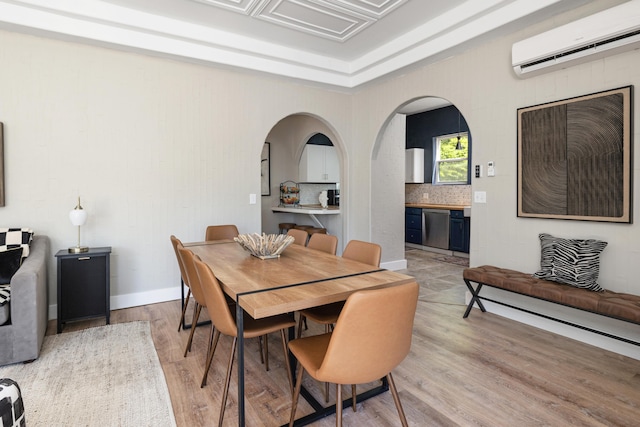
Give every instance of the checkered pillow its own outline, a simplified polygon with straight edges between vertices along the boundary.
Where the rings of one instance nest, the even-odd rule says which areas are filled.
[[[0,285],[0,307],[4,306],[4,305],[10,301],[10,293],[11,285],[9,284],[3,284],[5,285]]]
[[[23,248],[22,258],[29,256],[29,245],[32,240],[34,232],[29,228],[0,228],[0,252],[19,247]]]

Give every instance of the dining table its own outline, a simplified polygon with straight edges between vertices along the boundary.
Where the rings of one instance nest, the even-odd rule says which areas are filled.
[[[236,301],[236,321],[238,332],[237,360],[238,394],[238,425],[245,426],[244,373],[244,354],[243,321],[245,312],[255,319],[295,312],[300,310],[345,300],[355,291],[393,286],[416,281],[413,277],[399,273],[291,243],[277,258],[262,259],[252,255],[233,239],[212,241],[184,243],[184,245],[209,266],[226,294]],[[312,405],[313,413],[296,420],[295,425],[306,425],[335,411],[335,405],[325,407],[304,389],[301,395]],[[384,380],[378,389],[358,395],[358,402],[389,389]],[[295,369],[295,361],[291,355],[290,362]],[[293,338],[292,329],[288,337]]]

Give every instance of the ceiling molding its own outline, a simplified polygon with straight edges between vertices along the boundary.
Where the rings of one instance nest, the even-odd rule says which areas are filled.
[[[0,0],[0,28],[127,50],[193,62],[244,68],[341,88],[351,89],[420,62],[427,61],[502,26],[559,3],[574,3],[581,0],[484,0],[480,2],[471,0],[378,47],[351,61],[289,47],[263,40],[117,5],[108,1],[92,0]],[[289,4],[319,5],[336,7],[337,0],[197,0],[201,2],[214,3],[219,7],[236,5],[239,13],[275,16],[278,5]],[[401,6],[402,1],[384,0],[350,0],[338,2],[344,6],[349,5],[351,16],[381,15]],[[332,28],[333,32],[340,33],[340,29]]]

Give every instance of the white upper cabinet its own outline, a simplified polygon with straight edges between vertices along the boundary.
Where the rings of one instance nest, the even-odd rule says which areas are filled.
[[[304,149],[302,155],[299,165],[299,182],[340,182],[340,173],[339,162],[336,149],[332,146],[307,144]]]

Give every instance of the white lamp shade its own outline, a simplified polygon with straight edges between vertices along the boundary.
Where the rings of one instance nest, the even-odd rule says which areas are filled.
[[[87,218],[87,214],[85,210],[81,209],[74,209],[70,211],[69,216],[71,223],[75,226],[81,226],[85,224]]]

